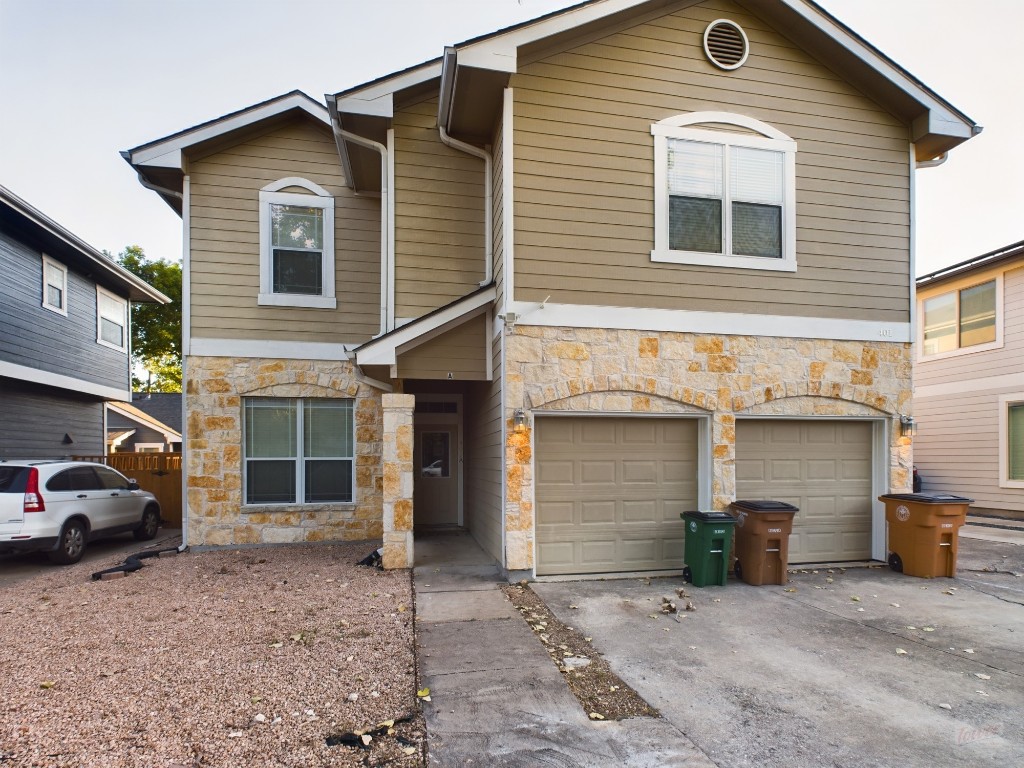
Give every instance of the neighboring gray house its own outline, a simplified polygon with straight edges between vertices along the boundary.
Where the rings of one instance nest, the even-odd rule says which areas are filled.
[[[107,403],[107,443],[108,453],[146,453],[181,452],[181,393],[163,393],[149,394],[135,392],[132,403]]]
[[[130,332],[128,307],[131,301],[167,303],[170,299],[87,244],[4,187],[0,186],[0,326],[0,406],[0,457],[39,458],[104,454],[104,401],[130,401]]]
[[[975,499],[974,509],[981,511],[1024,511],[1024,240],[918,278],[919,335],[915,365],[914,409],[919,431],[914,440],[914,459],[923,481],[924,490],[949,490]]]

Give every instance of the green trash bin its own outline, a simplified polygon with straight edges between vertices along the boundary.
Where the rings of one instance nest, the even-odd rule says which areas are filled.
[[[685,523],[684,568],[684,580],[698,587],[713,585],[725,585],[729,569],[732,532],[737,519],[725,512],[713,511],[689,511],[681,514]]]

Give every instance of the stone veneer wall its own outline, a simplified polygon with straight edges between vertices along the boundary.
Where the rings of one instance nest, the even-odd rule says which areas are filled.
[[[863,342],[598,329],[517,326],[506,335],[505,381],[506,389],[506,567],[510,570],[532,570],[534,545],[533,448],[532,409],[642,413],[699,413],[711,416],[713,449],[712,488],[714,509],[724,509],[735,499],[735,414],[758,415],[887,417],[892,420],[890,452],[890,492],[911,491],[912,477],[911,439],[899,436],[898,414],[908,412],[911,396],[911,344],[887,342]],[[518,407],[530,414],[528,429],[516,432],[511,421]]]
[[[188,356],[185,383],[188,534],[190,545],[201,546],[373,539],[382,538],[382,464],[383,422],[380,391],[358,380],[349,361],[325,361]],[[355,502],[347,504],[242,506],[242,398],[248,396],[271,397],[355,398]]]

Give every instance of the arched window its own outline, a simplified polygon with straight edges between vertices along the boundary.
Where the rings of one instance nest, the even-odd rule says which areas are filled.
[[[337,305],[335,295],[334,218],[334,198],[321,186],[302,178],[288,177],[269,184],[260,191],[260,293],[257,301],[261,305],[335,309]],[[291,188],[301,188],[309,192],[281,191]]]
[[[651,126],[655,147],[655,247],[651,255],[652,261],[769,270],[795,271],[795,168],[796,142],[776,129],[752,117],[724,112],[694,112],[660,121]]]

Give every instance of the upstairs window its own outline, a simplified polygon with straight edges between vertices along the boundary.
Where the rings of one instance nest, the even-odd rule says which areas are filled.
[[[261,286],[258,303],[262,305],[336,309],[334,269],[334,199],[325,189],[307,180],[291,177],[277,181],[260,191]],[[307,189],[311,194],[280,191],[291,187]]]
[[[127,333],[127,301],[124,299],[97,286],[97,325],[98,331],[97,342],[102,345],[123,351],[127,351],[128,342]]]
[[[67,267],[44,254],[42,254],[42,307],[63,315],[67,316]]]
[[[999,328],[997,322],[998,298],[998,280],[994,279],[924,299],[922,303],[923,326],[922,351],[923,356],[934,356],[960,351],[979,351],[998,345]]]
[[[786,271],[795,271],[795,143],[781,132],[759,121],[739,115],[705,112],[671,118],[651,126],[655,144],[655,245],[652,261]],[[690,127],[709,123],[757,132],[736,133]]]
[[[999,437],[1000,487],[1007,488],[1024,488],[1024,392],[999,396]]]

